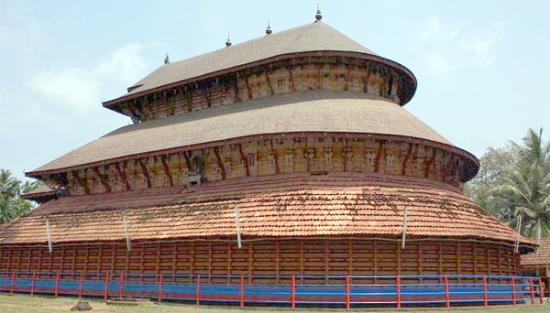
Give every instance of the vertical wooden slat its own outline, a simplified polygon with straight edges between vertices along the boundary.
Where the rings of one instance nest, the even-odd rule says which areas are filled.
[[[161,266],[160,268],[161,260],[161,244],[159,241],[156,246],[156,263],[157,275],[160,275],[161,271]]]
[[[253,268],[253,245],[251,241],[248,246],[248,276],[249,282],[252,282]]]
[[[401,252],[401,245],[400,241],[396,241],[396,245],[397,263],[397,275],[400,275],[401,273],[401,264],[402,262],[401,257],[402,259]]]
[[[377,277],[376,277],[378,274],[378,260],[377,262],[378,256],[377,242],[378,241],[374,240],[373,245],[373,266],[374,284],[378,283],[377,282]]]
[[[227,282],[230,283],[231,281],[231,273],[232,255],[232,248],[231,243],[227,243],[226,245],[227,249],[227,266],[226,270],[227,278]]]
[[[302,284],[304,281],[304,242],[302,241],[300,241],[299,252],[299,272],[301,279]]]
[[[194,273],[195,255],[195,243],[193,242],[191,242],[191,248],[190,246],[191,251],[190,270],[191,278],[191,282],[193,281]]]
[[[442,264],[443,262],[442,247],[443,249],[442,244],[443,243],[439,242],[438,247],[438,271],[439,275],[442,275],[443,273],[443,269]]]
[[[208,280],[209,284],[212,280],[212,276],[211,278],[212,272],[212,260],[212,243],[209,242],[208,245]]]
[[[276,240],[276,278],[276,282],[279,283],[280,281],[280,241],[278,240]]]
[[[61,250],[61,256],[60,265],[60,269],[58,269],[62,272],[65,272],[65,252],[67,248],[66,246],[63,246]]]
[[[178,251],[178,244],[176,243],[172,243],[172,247],[173,251],[172,256],[172,279],[174,283],[176,281],[177,269]]]
[[[348,245],[347,243],[348,253],[348,275],[353,275],[353,243],[351,239],[348,239]]]
[[[455,250],[456,248],[456,273],[460,275],[461,273],[461,244],[459,240],[458,242],[457,240]],[[459,277],[458,281],[459,283],[461,282],[461,278]]]
[[[324,260],[325,280],[328,284],[328,278],[330,274],[330,260],[329,247],[329,243],[327,239],[325,239],[324,242]]]
[[[116,251],[116,247],[114,243],[111,246],[112,251],[111,252],[111,260],[110,269],[110,273],[114,273],[115,269]]]

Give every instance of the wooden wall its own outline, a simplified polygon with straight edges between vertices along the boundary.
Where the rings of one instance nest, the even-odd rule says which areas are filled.
[[[127,252],[126,244],[121,242],[100,245],[94,244],[82,244],[59,247],[54,246],[53,253],[49,253],[47,247],[0,247],[0,271],[28,271],[78,273],[82,272],[97,273],[132,273],[142,275],[162,273],[168,277],[180,274],[200,274],[206,280],[225,280],[228,273],[236,276],[271,275],[275,281],[286,275],[317,275],[321,277],[332,275],[457,274],[478,274],[511,275],[520,274],[519,255],[514,255],[512,247],[479,242],[439,241],[408,241],[404,252],[399,241],[387,241],[339,239],[326,240],[316,239],[312,240],[272,240],[245,242],[240,250],[235,242],[215,241],[211,242],[197,241],[165,242],[159,243],[133,242],[131,252]]]

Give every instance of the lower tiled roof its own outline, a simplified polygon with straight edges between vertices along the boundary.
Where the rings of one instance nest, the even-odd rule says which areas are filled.
[[[521,260],[521,264],[524,266],[550,265],[550,239],[546,239],[540,241],[539,247],[536,252],[531,253],[526,255],[522,255]]]
[[[171,238],[187,238],[236,237],[235,211],[239,210],[242,238],[314,236],[361,236],[400,237],[403,231],[404,209],[408,209],[407,236],[419,237],[472,238],[511,242],[517,239],[514,231],[484,211],[458,190],[450,186],[426,180],[401,177],[368,175],[356,173],[335,173],[327,175],[294,174],[221,181],[185,189],[154,189],[121,193],[67,197],[48,202],[28,216],[14,221],[0,230],[0,243],[9,244],[43,243],[47,241],[46,217],[49,221],[53,243],[95,241],[121,240],[125,238],[123,218],[127,216],[130,239],[135,240],[149,240]],[[532,245],[527,239],[521,238],[522,242]]]

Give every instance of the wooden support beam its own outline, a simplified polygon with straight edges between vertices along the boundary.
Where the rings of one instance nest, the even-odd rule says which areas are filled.
[[[272,154],[274,160],[275,174],[279,174],[280,172],[279,162],[279,158],[277,150],[275,148],[274,144],[273,139],[270,139],[271,154]]]
[[[266,80],[266,83],[270,91],[271,95],[273,95],[275,94],[274,89],[272,85],[271,80],[267,71],[264,71],[264,75]]]
[[[242,100],[239,95],[240,92],[238,84],[239,74],[237,73],[235,73],[233,80],[234,99],[234,102],[238,102],[242,101]]]
[[[146,165],[144,164],[143,159],[139,158],[138,157],[137,161],[140,166],[140,167],[145,178],[146,182],[148,188],[151,188],[152,184],[151,183],[151,178],[148,170]]]
[[[384,147],[384,141],[382,140],[379,141],[379,146],[377,150],[374,167],[375,172],[378,172],[379,170],[380,162],[382,155]]]
[[[114,164],[116,170],[125,186],[126,191],[132,190],[129,183],[128,176],[126,172],[126,168],[127,162],[125,161],[123,162],[118,162]]]
[[[315,64],[316,71],[317,89],[320,90],[322,89],[321,72],[321,65],[317,63],[318,64]]]
[[[292,92],[296,91],[294,79],[291,67],[288,66],[286,67],[289,75],[289,78],[290,88]]]
[[[348,64],[344,66],[346,67],[345,83],[344,86],[344,91],[348,91],[350,89],[352,81],[351,67],[352,66]]]
[[[240,144],[239,142],[238,147],[241,159],[245,167],[245,173],[247,177],[250,176],[250,171],[248,161],[245,155],[243,150],[241,142]]]
[[[368,66],[366,66],[367,74],[365,79],[364,80],[364,84],[363,91],[364,93],[368,93],[368,84],[370,79],[371,71],[370,71]]]
[[[72,171],[72,174],[75,179],[82,188],[84,189],[85,193],[86,194],[90,194],[90,188],[88,183],[86,179],[79,176],[79,175],[78,171]]]
[[[99,170],[99,167],[94,167],[93,169],[95,173],[99,178],[101,183],[105,189],[106,192],[109,193],[111,192],[111,188],[109,184],[109,181],[106,175],[102,175]]]
[[[165,174],[168,179],[169,183],[170,186],[174,186],[174,181],[167,163],[166,160],[167,157],[163,155],[164,156],[160,156],[163,168]]]
[[[402,175],[406,175],[406,173],[407,163],[412,155],[415,145],[412,143],[408,143],[408,147],[406,155],[403,161],[401,173]]]
[[[222,158],[221,159],[220,151],[220,147],[217,146],[213,148],[213,149],[216,159],[217,165],[220,171],[220,174],[222,179],[226,179],[226,173]]]
[[[207,104],[207,108],[210,108],[211,106],[210,92],[210,88],[208,88],[203,91],[203,92],[205,100]]]
[[[436,149],[432,149],[432,155],[425,164],[424,175],[424,177],[428,178],[429,177],[430,169],[431,169],[436,157],[437,151]]]
[[[251,89],[249,83],[248,76],[244,76],[243,78],[245,85],[247,93],[248,99],[248,100],[252,100],[253,98],[252,90]]]

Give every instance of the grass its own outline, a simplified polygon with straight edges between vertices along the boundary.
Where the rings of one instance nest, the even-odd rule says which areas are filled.
[[[190,304],[157,304],[150,302],[144,302],[136,306],[107,305],[103,301],[87,299],[93,308],[92,312],[127,313],[147,313],[151,312],[166,313],[220,313],[224,312],[235,313],[243,312],[248,313],[287,312],[293,312],[289,309],[283,308],[257,308],[249,307],[244,309],[240,309],[236,307],[222,306],[202,306],[198,307]],[[79,299],[61,297],[55,298],[49,297],[22,295],[0,294],[0,312],[5,313],[46,313],[69,312],[70,309]],[[550,305],[548,302],[543,306],[539,305],[531,306],[524,305],[515,307],[511,306],[499,306],[489,308],[491,309],[470,307],[466,308],[453,308],[449,310],[441,309],[407,309],[401,310],[418,313],[438,313],[442,312],[459,313],[479,313],[483,312],[500,313],[550,313]],[[332,309],[297,309],[300,311],[309,313],[314,312],[332,312],[336,311],[345,312],[344,310]],[[354,309],[353,312],[397,312],[392,310],[366,309]]]

